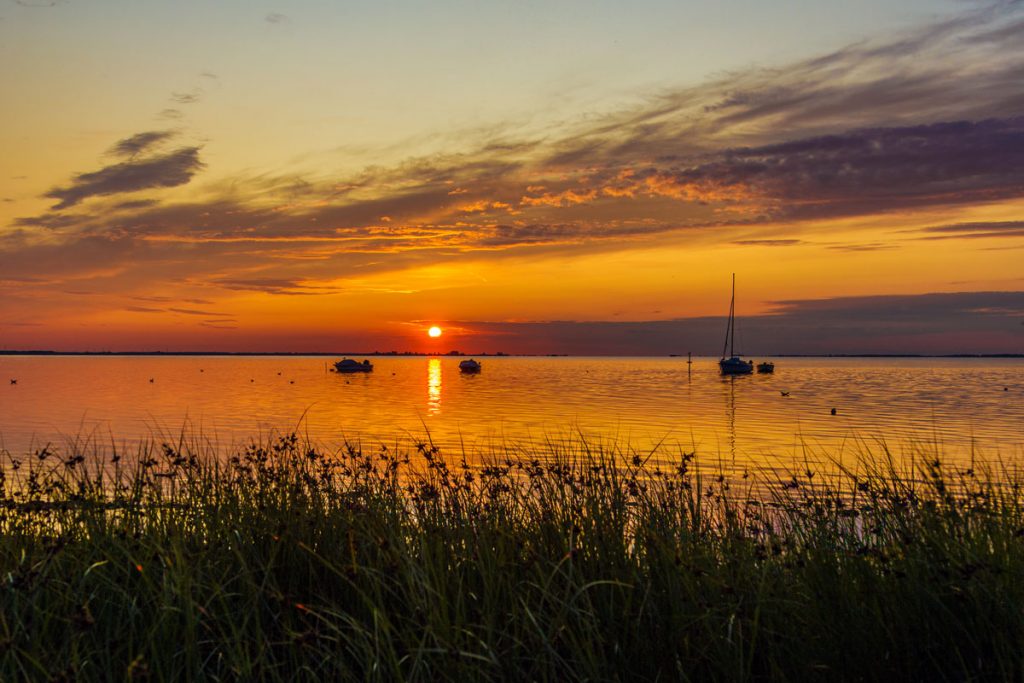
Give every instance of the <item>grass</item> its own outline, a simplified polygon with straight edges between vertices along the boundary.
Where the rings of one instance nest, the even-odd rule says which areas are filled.
[[[587,442],[482,456],[447,455],[428,443],[363,450],[353,443],[333,453],[288,435],[226,455],[187,441],[143,444],[130,455],[75,448],[3,457],[0,513],[0,680],[622,680],[1009,680],[1024,677],[1024,483],[1013,472],[954,469],[923,455],[901,471],[885,453],[862,458],[856,470],[804,471],[780,480],[708,475],[691,453],[658,463],[627,450],[588,447]]]

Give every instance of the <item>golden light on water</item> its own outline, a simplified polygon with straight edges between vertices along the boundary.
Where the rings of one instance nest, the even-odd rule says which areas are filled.
[[[428,414],[435,415],[440,413],[441,405],[442,371],[441,360],[436,358],[432,358],[428,360],[427,407]]]
[[[432,338],[440,337],[442,333],[442,328],[435,326],[431,326],[428,331],[428,335]]]

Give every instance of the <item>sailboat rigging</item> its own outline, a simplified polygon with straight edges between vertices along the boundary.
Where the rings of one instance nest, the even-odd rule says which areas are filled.
[[[752,374],[754,367],[753,361],[746,361],[737,356],[734,349],[735,331],[735,274],[732,274],[732,291],[726,335],[722,355],[719,364],[721,375],[739,375]],[[725,355],[728,350],[728,357]]]

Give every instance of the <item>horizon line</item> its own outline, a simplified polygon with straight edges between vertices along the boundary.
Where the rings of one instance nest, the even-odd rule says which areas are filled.
[[[0,356],[228,356],[286,356],[309,357],[349,356],[400,357],[458,357],[471,356],[494,357],[565,357],[598,358],[633,357],[644,358],[716,358],[716,355],[680,353],[660,354],[575,354],[554,352],[550,353],[524,353],[490,352],[469,353],[458,351],[436,352],[400,351],[325,352],[321,351],[158,351],[151,350],[109,351],[15,350],[0,349]],[[1024,353],[983,353],[962,352],[941,354],[915,353],[832,353],[800,354],[788,353],[742,354],[747,357],[758,356],[773,358],[1024,358]]]

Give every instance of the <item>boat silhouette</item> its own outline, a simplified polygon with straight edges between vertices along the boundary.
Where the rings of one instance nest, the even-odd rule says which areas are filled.
[[[735,324],[735,274],[732,274],[732,294],[730,304],[726,336],[722,356],[719,362],[720,371],[722,375],[742,375],[751,374],[754,369],[753,361],[744,360],[737,355],[734,350]],[[728,350],[728,357],[725,355]]]
[[[338,361],[334,365],[334,371],[340,373],[348,373],[373,372],[373,366],[367,359],[360,362],[346,358]]]

